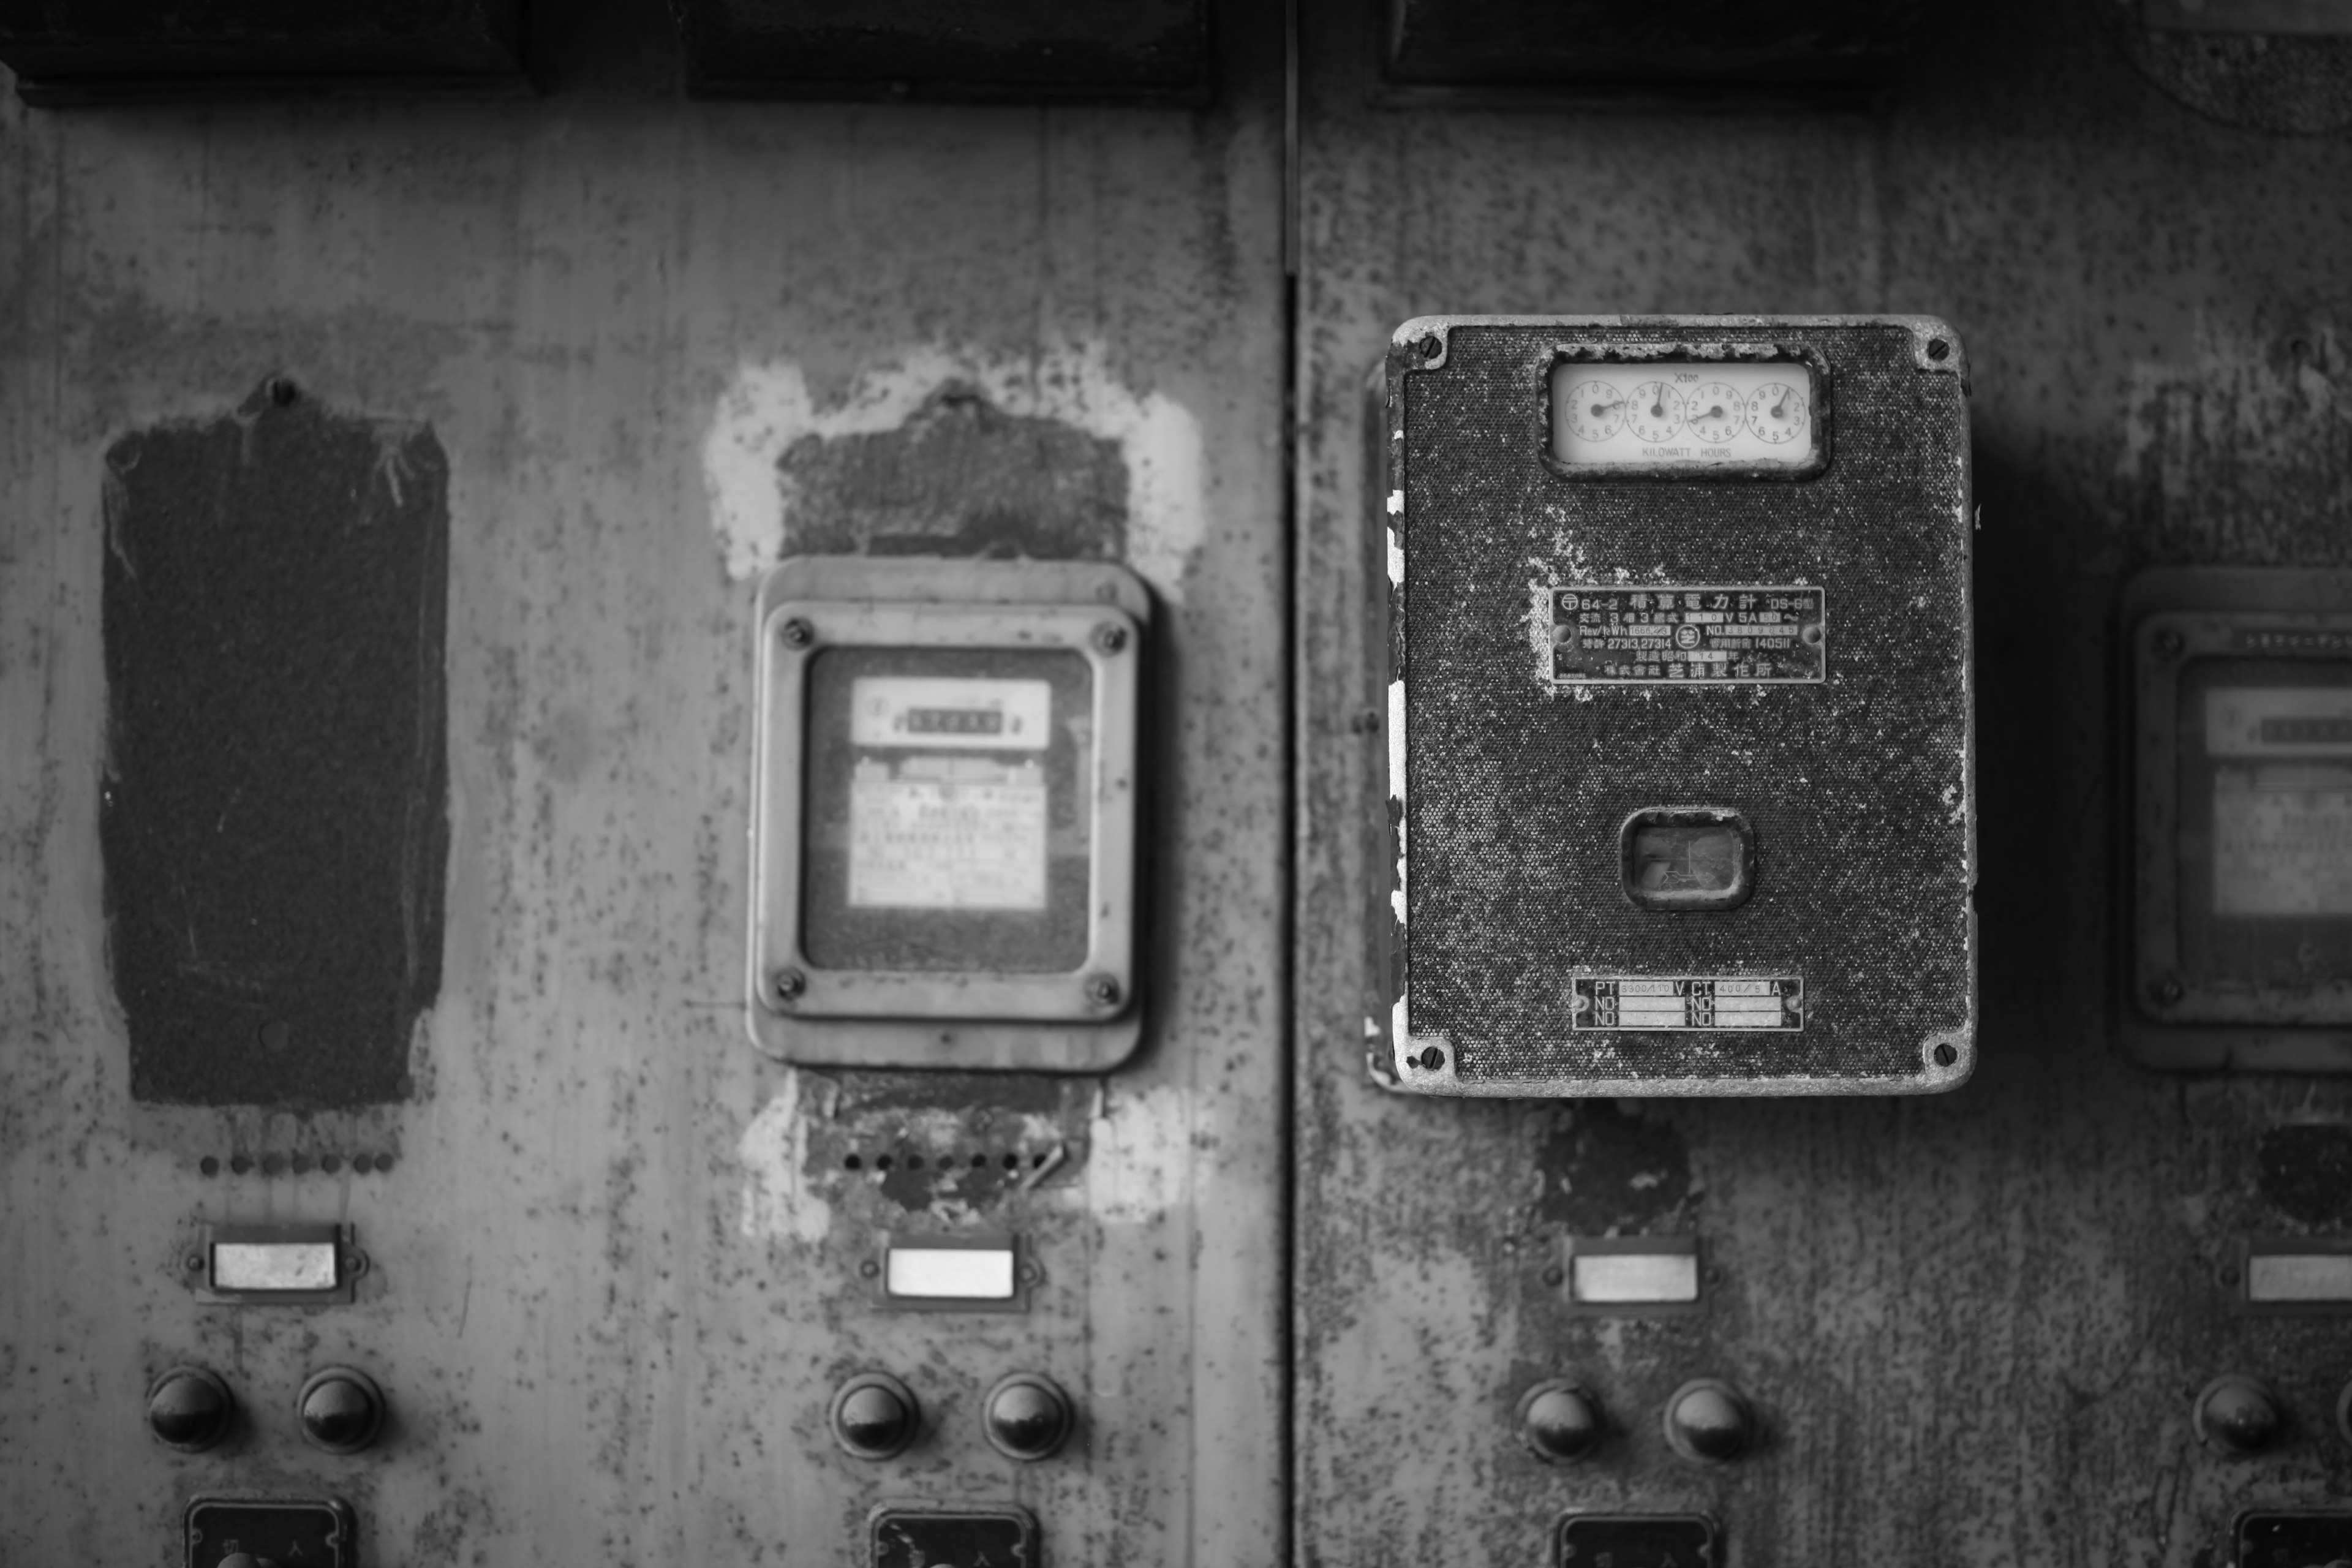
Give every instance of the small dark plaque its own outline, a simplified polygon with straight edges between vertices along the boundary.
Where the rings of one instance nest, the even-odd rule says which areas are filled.
[[[1557,1568],[1721,1568],[1720,1532],[1712,1519],[1699,1514],[1650,1515],[1570,1514],[1560,1520],[1558,1534]]]
[[[280,1564],[282,1568],[346,1568],[355,1562],[355,1527],[349,1506],[335,1499],[294,1499],[224,1494],[194,1498],[185,1511],[185,1568],[216,1568],[227,1559],[239,1554]]]
[[[2238,1568],[2326,1568],[2352,1559],[2352,1511],[2296,1510],[2293,1511],[2250,1511],[2238,1517],[2236,1531]]]
[[[1819,587],[1760,584],[1689,586],[1580,584],[1547,590],[1550,616],[1551,679],[1561,684],[1758,683],[1821,682],[1825,668],[1824,594]]]
[[[878,1508],[870,1518],[871,1568],[1036,1568],[1039,1562],[1036,1521],[1024,1509],[1007,1506],[943,1510],[895,1507]]]

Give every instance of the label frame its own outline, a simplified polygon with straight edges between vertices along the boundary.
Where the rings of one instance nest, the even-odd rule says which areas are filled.
[[[1830,655],[1825,584],[1808,584],[1619,583],[1581,582],[1539,584],[1546,600],[1547,625],[1551,627],[1541,677],[1555,691],[1622,686],[1702,687],[1821,685],[1826,682]],[[1563,596],[1591,595],[1631,596],[1676,595],[1811,596],[1813,618],[1800,621],[1797,640],[1814,650],[1814,668],[1811,674],[1782,676],[1561,676],[1559,672],[1559,619]],[[1743,614],[1739,606],[1660,606],[1678,615]],[[1807,644],[1802,634],[1808,626],[1819,628],[1816,637]]]

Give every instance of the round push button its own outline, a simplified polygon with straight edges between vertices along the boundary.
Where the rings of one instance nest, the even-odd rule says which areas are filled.
[[[895,1457],[913,1442],[920,1425],[919,1404],[906,1384],[886,1373],[868,1373],[851,1378],[837,1390],[831,1407],[831,1427],[837,1445],[853,1457],[878,1460]]]
[[[1521,1439],[1531,1451],[1549,1463],[1580,1459],[1597,1448],[1603,1434],[1600,1404],[1589,1390],[1559,1378],[1540,1383],[1529,1388],[1518,1402],[1517,1412]]]
[[[1668,1400],[1664,1414],[1664,1432],[1670,1445],[1680,1457],[1700,1464],[1718,1464],[1732,1461],[1748,1449],[1755,1438],[1755,1417],[1748,1400],[1731,1385],[1717,1379],[1698,1379],[1684,1384]]]
[[[369,1375],[352,1367],[333,1366],[314,1373],[305,1382],[298,1400],[299,1423],[307,1440],[328,1453],[349,1454],[367,1447],[379,1435],[386,1410],[381,1389]]]
[[[1072,1405],[1057,1384],[1040,1375],[1017,1373],[1000,1381],[985,1397],[983,1428],[988,1441],[1000,1452],[1016,1460],[1032,1461],[1045,1459],[1061,1449],[1074,1426]]]
[[[2231,1373],[2212,1380],[2197,1397],[2192,1420],[2200,1443],[2230,1455],[2252,1455],[2266,1449],[2275,1441],[2284,1424],[2282,1411],[2265,1387],[2250,1378]]]
[[[209,1448],[226,1433],[235,1409],[234,1399],[226,1384],[215,1374],[202,1368],[184,1365],[169,1368],[155,1380],[148,1394],[147,1419],[155,1437],[171,1447],[192,1452]]]

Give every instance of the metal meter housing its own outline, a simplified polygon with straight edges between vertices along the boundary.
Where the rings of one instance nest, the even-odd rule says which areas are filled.
[[[748,1018],[760,1049],[802,1065],[1093,1072],[1117,1066],[1139,1039],[1139,849],[1143,659],[1151,616],[1148,591],[1123,568],[1103,564],[799,556],[772,571],[760,590]]]
[[[2119,971],[2122,1034],[2143,1064],[2160,1068],[2352,1072],[2352,571],[2167,567],[2144,571],[2125,584],[2118,628],[2131,717],[2122,820],[2129,825],[2125,866],[2127,949]]]
[[[1388,801],[1375,830],[1390,877],[1375,910],[1367,1031],[1375,1077],[1406,1092],[1502,1097],[1922,1093],[1955,1088],[1974,1067],[1976,943],[1969,561],[1972,512],[1966,360],[1953,330],[1930,317],[1423,317],[1396,329],[1372,394],[1375,525],[1387,545]]]

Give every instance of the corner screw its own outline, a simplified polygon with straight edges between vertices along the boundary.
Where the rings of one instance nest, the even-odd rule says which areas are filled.
[[[1443,342],[1434,333],[1423,338],[1418,344],[1419,351],[1423,360],[1435,360],[1443,352]]]
[[[1122,990],[1118,981],[1109,975],[1097,974],[1089,978],[1085,984],[1085,995],[1089,1004],[1097,1007],[1107,1008],[1116,1006],[1121,999]]]
[[[205,1257],[202,1252],[191,1252],[184,1258],[184,1266],[190,1273],[200,1273],[205,1268]]]
[[[774,971],[770,977],[769,994],[772,1004],[777,1006],[789,1006],[802,995],[805,988],[805,976],[795,968],[786,967]]]
[[[1445,1058],[1444,1053],[1438,1047],[1429,1047],[1420,1053],[1418,1059],[1420,1065],[1425,1069],[1433,1070],[1440,1068],[1444,1065]]]
[[[1927,342],[1926,350],[1928,358],[1932,361],[1941,363],[1949,356],[1950,347],[1947,340],[1940,338],[1933,338]]]
[[[1128,639],[1125,628],[1114,623],[1104,623],[1095,629],[1093,639],[1097,648],[1107,654],[1117,654],[1123,650]]]
[[[284,375],[274,375],[268,380],[267,386],[268,394],[272,403],[280,407],[289,406],[297,400],[299,390],[295,383]]]
[[[2156,994],[2160,1004],[2168,1007],[2179,1005],[2185,996],[2185,987],[2177,975],[2167,975],[2157,987]]]
[[[797,648],[806,647],[813,643],[814,636],[813,626],[804,618],[795,617],[786,621],[781,628],[781,637],[786,647]]]
[[[369,1257],[362,1251],[354,1248],[346,1255],[346,1268],[353,1279],[366,1276],[371,1266]]]
[[[2186,642],[2179,630],[2168,629],[2159,633],[2155,640],[2160,652],[2168,656],[2178,656],[2183,649]]]
[[[1542,1278],[1545,1284],[1551,1287],[1559,1287],[1565,1280],[1565,1271],[1559,1264],[1551,1264],[1543,1270]]]

